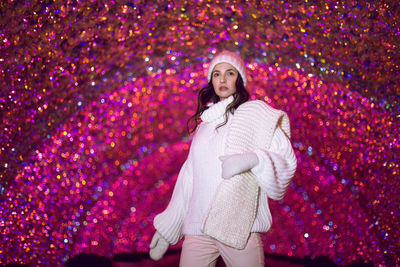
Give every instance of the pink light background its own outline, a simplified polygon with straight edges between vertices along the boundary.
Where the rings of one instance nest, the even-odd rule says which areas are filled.
[[[185,133],[186,121],[195,109],[197,92],[206,82],[204,69],[212,56],[222,48],[239,51],[245,59],[249,77],[248,87],[253,99],[262,99],[271,105],[287,112],[291,120],[292,140],[298,160],[298,170],[283,201],[271,201],[274,223],[271,231],[263,236],[265,252],[296,257],[326,255],[342,266],[361,258],[383,266],[399,263],[399,161],[398,78],[399,66],[398,57],[393,57],[399,46],[396,14],[388,4],[327,3],[322,4],[305,1],[293,4],[276,1],[215,4],[200,2],[165,4],[161,1],[152,4],[136,3],[127,4],[86,2],[76,3],[60,1],[48,4],[10,2],[2,5],[5,16],[1,33],[1,145],[1,197],[0,220],[1,232],[0,263],[20,262],[41,265],[59,264],[82,251],[108,256],[123,252],[146,252],[154,230],[152,223],[154,216],[166,207],[181,165],[185,159],[190,145],[190,137]]]

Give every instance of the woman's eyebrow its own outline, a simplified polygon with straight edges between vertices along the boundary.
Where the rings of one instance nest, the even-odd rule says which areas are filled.
[[[225,71],[236,71],[233,69],[228,69]],[[219,70],[214,70],[213,73],[218,72],[222,72]]]

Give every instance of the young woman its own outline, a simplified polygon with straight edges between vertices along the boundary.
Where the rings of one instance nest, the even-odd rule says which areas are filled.
[[[199,91],[197,111],[188,121],[188,132],[195,132],[187,159],[181,169],[170,201],[166,209],[155,217],[154,224],[156,231],[150,245],[150,255],[153,260],[160,260],[170,244],[176,244],[184,234],[180,266],[215,266],[218,256],[222,257],[227,266],[264,266],[264,252],[261,238],[259,233],[268,231],[272,223],[272,219],[268,204],[268,198],[277,200],[283,197],[294,174],[297,163],[290,141],[290,127],[287,115],[282,111],[274,109],[261,100],[249,101],[249,94],[245,88],[247,81],[245,65],[239,54],[228,51],[224,51],[214,57],[209,66],[208,73],[208,84]]]

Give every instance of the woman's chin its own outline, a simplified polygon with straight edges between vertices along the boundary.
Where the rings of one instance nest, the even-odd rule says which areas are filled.
[[[218,94],[218,95],[221,101],[222,100],[223,100],[231,96],[233,94],[226,92],[227,93],[223,92],[221,93]]]

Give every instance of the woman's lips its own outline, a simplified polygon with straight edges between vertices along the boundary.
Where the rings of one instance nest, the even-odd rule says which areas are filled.
[[[224,86],[219,88],[220,91],[224,91],[228,90],[228,88]]]

